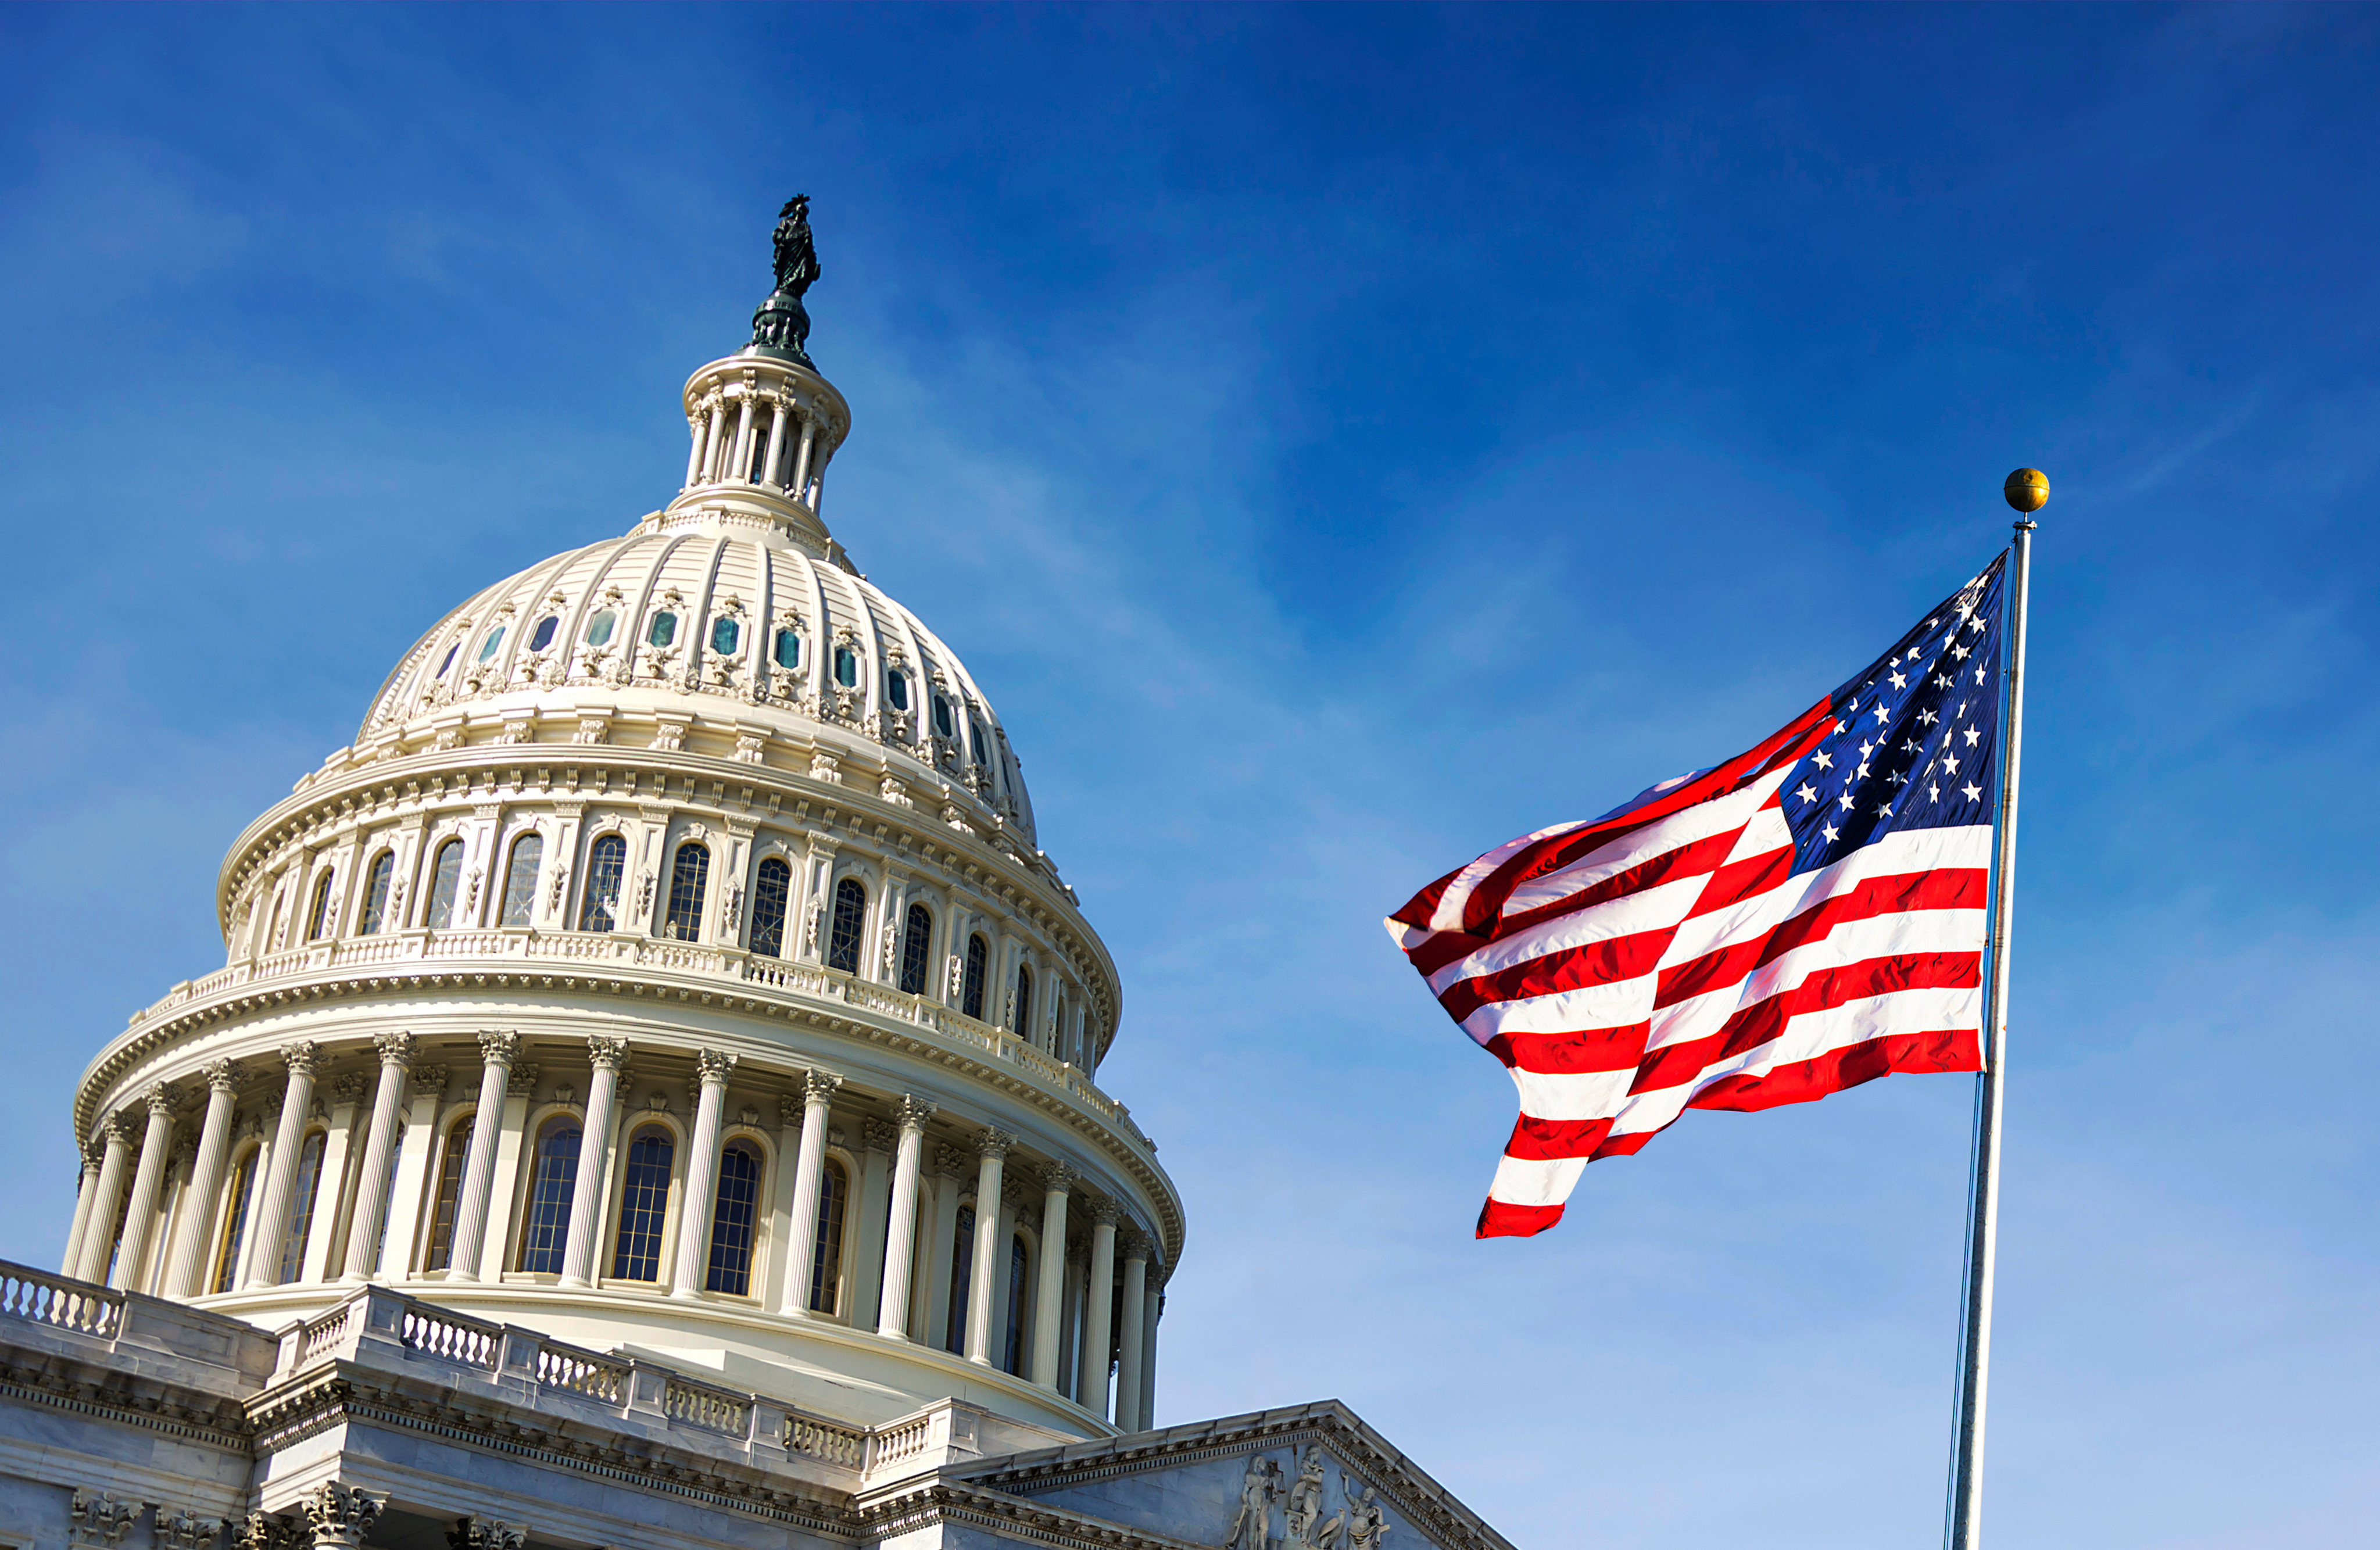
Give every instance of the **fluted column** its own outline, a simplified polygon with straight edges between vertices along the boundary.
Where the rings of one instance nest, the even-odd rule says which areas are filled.
[[[134,1178],[122,1242],[110,1279],[111,1286],[120,1290],[132,1285],[155,1223],[158,1202],[170,1153],[176,1096],[161,1083],[152,1087],[145,1096],[147,1113],[145,1134]]]
[[[814,1070],[805,1072],[800,1135],[785,1248],[787,1265],[782,1309],[788,1314],[809,1315],[812,1271],[823,1181],[824,1156],[832,1096],[844,1079],[828,1072]]]
[[[198,1294],[201,1263],[219,1213],[218,1197],[229,1148],[239,1069],[230,1060],[219,1060],[204,1070],[209,1093],[189,1185],[176,1229],[166,1277],[160,1286],[163,1296],[186,1299]]]
[[[750,464],[748,454],[749,435],[753,415],[754,401],[748,394],[742,398],[736,432],[730,447],[730,457],[734,466],[729,470],[735,483],[750,483],[749,475]]]
[[[733,1054],[703,1049],[698,1055],[699,1095],[688,1160],[677,1244],[676,1270],[671,1294],[679,1297],[694,1297],[705,1289],[711,1211],[718,1172],[723,1101],[726,1084],[737,1058]]]
[[[719,443],[724,415],[723,400],[713,405],[710,416],[701,460],[701,474],[703,482],[715,482],[718,478]]]
[[[591,1285],[597,1236],[601,1229],[605,1167],[620,1071],[628,1050],[625,1040],[590,1035],[589,1041],[591,1075],[566,1234],[561,1285],[578,1287]]]
[[[780,399],[772,406],[771,421],[762,466],[760,483],[782,485],[783,481],[780,476],[779,460],[783,446],[786,410],[784,403]]]
[[[484,1234],[512,1064],[518,1051],[517,1033],[489,1031],[479,1034],[484,1066],[461,1193],[448,1258],[447,1279],[476,1280],[481,1259]]]
[[[1094,1205],[1089,1265],[1086,1287],[1085,1336],[1078,1373],[1078,1402],[1104,1419],[1108,1414],[1108,1382],[1112,1327],[1117,1210],[1112,1203],[1102,1201]]]
[[[995,1276],[1004,1259],[1000,1225],[1003,1160],[1016,1137],[987,1127],[978,1139],[978,1175],[970,1290],[966,1311],[965,1354],[971,1362],[990,1366],[992,1315],[996,1302]]]
[[[1162,1310],[1162,1292],[1153,1274],[1146,1294],[1143,1367],[1140,1398],[1140,1412],[1136,1430],[1147,1431],[1154,1428],[1155,1392],[1157,1369],[1158,1325]]]
[[[1044,1196],[1038,1282],[1035,1291],[1031,1381],[1044,1387],[1057,1388],[1059,1381],[1061,1327],[1064,1290],[1066,1229],[1070,1193],[1076,1174],[1063,1163],[1051,1163],[1041,1170]]]
[[[119,1110],[101,1122],[105,1140],[99,1177],[79,1257],[70,1273],[79,1279],[95,1282],[105,1276],[114,1241],[117,1213],[130,1164],[132,1137],[137,1121],[128,1110]]]
[[[684,488],[692,488],[699,478],[702,455],[707,441],[707,424],[695,423],[690,426],[690,450]]]
[[[299,1041],[282,1047],[279,1053],[288,1072],[281,1110],[258,1208],[248,1224],[244,1253],[248,1266],[243,1287],[253,1288],[277,1284],[305,1125],[310,1110],[319,1050],[310,1041]]]
[[[1119,1363],[1113,1415],[1116,1425],[1128,1432],[1139,1427],[1145,1355],[1144,1331],[1149,1245],[1146,1237],[1135,1229],[1125,1240],[1121,1306],[1122,1326],[1119,1332]]]
[[[914,1267],[917,1212],[925,1125],[937,1106],[905,1094],[896,1111],[899,1132],[892,1183],[878,1329],[879,1335],[905,1340],[912,1276]]]
[[[59,1263],[62,1275],[74,1276],[78,1267],[82,1244],[96,1193],[102,1165],[99,1152],[87,1144],[79,1148],[78,1195],[66,1248]]]
[[[805,498],[812,463],[818,422],[814,417],[805,417],[799,444],[795,477],[787,488],[798,498]]]
[[[352,1212],[350,1231],[345,1256],[345,1277],[351,1281],[368,1280],[378,1271],[377,1259],[395,1146],[395,1132],[416,1042],[410,1033],[394,1032],[379,1035],[373,1040],[380,1058],[380,1070]]]

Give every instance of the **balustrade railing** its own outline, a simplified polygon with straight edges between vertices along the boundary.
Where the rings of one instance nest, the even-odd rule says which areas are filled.
[[[813,1458],[829,1464],[857,1470],[865,1467],[868,1437],[864,1431],[791,1413],[785,1419],[783,1445],[788,1452]]]
[[[18,1265],[0,1266],[0,1317],[12,1318],[104,1338],[113,1338],[122,1329],[124,1300],[122,1293]]]
[[[540,1385],[579,1394],[608,1403],[622,1403],[627,1396],[632,1370],[628,1363],[551,1341],[542,1342],[536,1355],[536,1371]]]
[[[408,1301],[401,1326],[401,1340],[407,1347],[474,1367],[492,1370],[497,1364],[501,1342],[501,1328]]]
[[[868,1469],[871,1471],[924,1452],[931,1439],[931,1416],[922,1416],[874,1435],[870,1439]]]
[[[745,1435],[749,1430],[750,1397],[672,1376],[664,1384],[662,1410],[671,1419],[731,1435]]]

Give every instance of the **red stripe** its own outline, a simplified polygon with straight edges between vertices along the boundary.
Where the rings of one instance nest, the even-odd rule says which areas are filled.
[[[1496,972],[1453,982],[1439,994],[1441,1005],[1458,1023],[1479,1007],[1643,977],[1653,974],[1675,935],[1675,927],[1666,926],[1556,951]]]
[[[1505,1236],[1528,1237],[1548,1229],[1562,1218],[1563,1205],[1539,1206],[1514,1205],[1491,1199],[1483,1204],[1475,1236],[1480,1239]]]
[[[1392,914],[1390,918],[1418,928],[1428,929],[1439,902],[1452,883],[1465,868],[1458,867],[1417,892],[1406,904]]]
[[[1661,972],[1654,1004],[1657,1011],[1740,982],[1791,948],[1826,937],[1837,924],[1925,909],[1982,908],[1986,901],[1987,875],[1983,868],[1937,868],[1924,872],[1870,878],[1848,892],[1827,897],[1763,935],[1730,944]]]
[[[1717,911],[1773,890],[1784,882],[1791,873],[1794,854],[1791,845],[1722,866],[1715,871],[1685,918],[1692,918]]]
[[[1554,1033],[1499,1034],[1483,1045],[1509,1068],[1547,1074],[1591,1073],[1633,1069],[1642,1058],[1650,1032],[1649,1021],[1613,1028]]]
[[[1842,1047],[1807,1060],[1790,1063],[1761,1076],[1737,1075],[1714,1084],[1689,1102],[1689,1108],[1752,1111],[1817,1099],[1889,1074],[1969,1072],[1982,1070],[1978,1029],[1963,1028],[1887,1035]]]
[[[1669,881],[1712,871],[1721,866],[1741,831],[1737,830],[1694,840],[1548,904],[1498,922],[1483,936],[1444,931],[1408,953],[1409,960],[1421,974],[1429,975],[1492,941],[1504,939],[1548,920],[1616,900]]]
[[[1587,854],[1612,836],[1630,831],[1693,805],[1735,791],[1762,772],[1781,751],[1800,757],[1796,745],[1814,733],[1822,720],[1831,728],[1831,699],[1822,700],[1754,746],[1702,776],[1608,821],[1559,835],[1515,854],[1483,879],[1463,904],[1463,927],[1467,934],[1480,935],[1493,924],[1512,891],[1523,883],[1553,871]]]
[[[1630,1092],[1638,1093],[1682,1085],[1709,1067],[1776,1039],[1791,1018],[1892,991],[1919,988],[1972,988],[1979,984],[1980,952],[1968,951],[1882,956],[1823,970],[1731,1015],[1714,1034],[1655,1050],[1641,1066]]]
[[[1611,1129],[1614,1118],[1562,1120],[1537,1119],[1524,1114],[1520,1116],[1505,1148],[1505,1156],[1523,1160],[1556,1160],[1591,1156]]]

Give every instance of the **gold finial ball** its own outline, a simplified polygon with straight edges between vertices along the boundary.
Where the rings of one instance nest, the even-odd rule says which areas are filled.
[[[2019,513],[2029,514],[2038,511],[2045,505],[2049,494],[2048,481],[2041,471],[2028,467],[2021,467],[2009,475],[2004,485],[2004,496],[2009,505]]]

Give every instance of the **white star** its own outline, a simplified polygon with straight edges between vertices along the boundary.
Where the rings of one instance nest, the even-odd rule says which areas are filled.
[[[1956,755],[1946,752],[1943,757],[1947,771],[1951,774],[1957,774],[1959,764]]]
[[[1867,778],[1870,773],[1870,763],[1864,758],[1856,769],[1856,778]]]
[[[1967,708],[1966,702],[1961,702],[1958,706],[1954,715],[1962,718]]]
[[[1822,835],[1827,842],[1831,842],[1837,840],[1840,836],[1840,830],[1830,825],[1822,825]]]
[[[1805,804],[1814,803],[1817,798],[1818,793],[1806,782],[1797,789],[1795,794],[1803,800]]]
[[[1876,746],[1875,743],[1864,741],[1860,745],[1860,752],[1864,757],[1871,756]]]
[[[1953,645],[1950,649],[1955,659],[1963,661],[1970,654],[1970,648],[1964,646]]]
[[[1832,763],[1832,757],[1821,749],[1813,754],[1813,758],[1817,767],[1823,770],[1831,769]]]
[[[1979,686],[1985,682],[1985,669],[1984,665],[1979,663],[1974,671],[1974,680]]]
[[[1968,745],[1972,748],[1978,743],[1981,734],[1979,729],[1973,727],[1962,729]]]
[[[1921,745],[1913,739],[1906,739],[1900,746],[1902,751],[1913,754],[1921,751]]]
[[[1889,719],[1887,708],[1879,701],[1874,708],[1873,713],[1880,723],[1888,722]]]
[[[1939,784],[1929,784],[1928,791],[1929,800],[1939,802]]]
[[[1922,710],[1918,718],[1919,724],[1929,727],[1937,723],[1939,719],[1937,713],[1930,708]]]
[[[1979,800],[1982,793],[1978,786],[1971,783],[1961,788],[1968,800],[1973,801]]]
[[[1980,615],[1970,616],[1967,622],[1967,627],[1977,632],[1983,631],[1986,626]]]
[[[1847,790],[1838,797],[1839,805],[1847,812],[1853,809],[1853,799]]]
[[[1937,674],[1932,681],[1938,688],[1948,689],[1953,686],[1954,680],[1948,677]]]
[[[1881,817],[1888,817],[1892,816],[1892,809],[1890,804],[1881,804],[1877,809],[1877,816]]]
[[[1907,684],[1906,676],[1902,673],[1896,672],[1890,674],[1890,681],[1893,687],[1897,690],[1906,688]]]
[[[1925,631],[1930,632],[1937,625],[1938,618],[1929,618],[1922,628]]]

